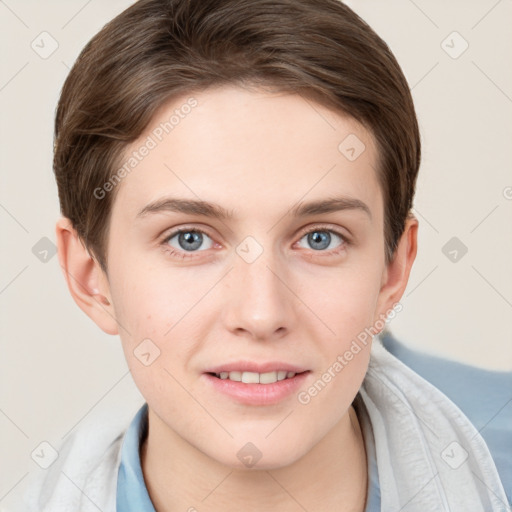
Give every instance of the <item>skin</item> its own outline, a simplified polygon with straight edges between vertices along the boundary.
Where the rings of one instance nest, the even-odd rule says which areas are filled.
[[[149,405],[149,433],[140,455],[147,488],[158,512],[195,509],[202,511],[262,510],[299,511],[364,511],[367,483],[366,454],[358,420],[351,404],[364,378],[370,355],[369,343],[306,405],[299,403],[296,393],[273,406],[242,405],[206,385],[203,374],[211,366],[238,359],[287,361],[311,370],[301,390],[309,388],[347,350],[357,335],[388,313],[403,294],[417,250],[417,220],[412,217],[407,222],[393,261],[386,266],[384,255],[384,205],[375,170],[378,156],[373,136],[354,120],[296,95],[223,86],[193,94],[199,104],[120,182],[112,213],[108,246],[108,276],[84,247],[66,218],[57,221],[58,257],[76,304],[105,332],[119,335],[134,380]],[[233,213],[233,218],[222,220],[204,216],[165,211],[136,217],[147,204],[166,196],[212,201]],[[296,204],[342,196],[356,198],[368,205],[371,217],[361,210],[351,209],[296,218],[289,213]],[[155,127],[188,99],[185,95],[163,106],[141,138],[127,148],[126,155],[138,148]],[[189,252],[177,236],[164,240],[180,227],[204,231],[202,246]],[[355,134],[367,147],[355,161],[349,161],[337,148],[348,134]],[[147,367],[136,358],[133,351],[147,337],[160,349],[160,356]],[[247,236],[252,236],[264,252],[250,264],[235,251]],[[248,469],[236,455],[247,442],[253,443],[263,455],[256,465]],[[316,227],[327,240],[323,249],[303,232]],[[165,252],[164,247],[192,256],[187,259]]]

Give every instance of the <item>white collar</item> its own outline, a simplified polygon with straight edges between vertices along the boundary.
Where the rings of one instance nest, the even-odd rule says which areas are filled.
[[[491,454],[485,442],[473,424],[455,404],[439,390],[408,367],[386,350],[379,338],[375,337],[373,342],[369,367],[359,393],[369,416],[374,437],[381,496],[381,508],[386,511],[431,512],[504,512],[508,510],[506,495]]]

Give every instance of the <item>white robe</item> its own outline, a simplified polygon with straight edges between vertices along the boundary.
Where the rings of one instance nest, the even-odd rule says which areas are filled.
[[[485,442],[474,426],[458,407],[441,392],[388,352],[377,336],[373,342],[369,368],[356,400],[364,402],[360,419],[364,432],[373,431],[380,485],[382,512],[508,512],[507,498],[492,457]],[[20,505],[19,512],[99,512],[116,512],[115,507],[118,469],[120,464],[122,443],[127,427],[113,417],[101,423],[88,423],[70,434],[59,451],[59,458],[49,469],[36,471],[29,476],[29,488],[25,494],[25,503]]]

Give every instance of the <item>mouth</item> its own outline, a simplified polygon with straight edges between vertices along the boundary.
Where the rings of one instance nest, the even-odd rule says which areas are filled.
[[[272,371],[263,373],[246,371],[235,371],[209,372],[207,374],[222,380],[228,380],[236,382],[241,382],[247,384],[272,384],[280,381],[292,379],[297,375],[309,372],[309,370],[298,372],[283,370]]]
[[[213,371],[203,373],[203,377],[206,387],[217,396],[222,396],[230,401],[249,406],[270,406],[284,403],[296,394],[300,389],[308,384],[313,373],[311,370],[303,370],[297,367],[289,367],[277,366],[278,369],[260,372],[229,368],[217,368]]]

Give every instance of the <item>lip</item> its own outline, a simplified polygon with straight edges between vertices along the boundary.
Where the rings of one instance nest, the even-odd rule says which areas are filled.
[[[244,360],[240,360],[213,367],[206,370],[205,373],[216,373],[236,371],[247,372],[264,373],[281,370],[284,370],[296,373],[301,373],[309,370],[306,368],[279,361],[272,361],[259,363],[252,361]]]
[[[208,386],[211,386],[216,392],[227,396],[239,403],[244,405],[263,406],[274,405],[279,403],[293,394],[295,394],[313,372],[310,371],[303,371],[292,378],[286,379],[270,384],[266,384],[246,383],[234,381],[227,379],[221,379],[209,373],[202,374],[202,377]],[[289,365],[279,367],[283,370],[288,368],[294,368]],[[231,366],[227,365],[219,368],[228,368]],[[220,373],[220,371],[215,371],[212,373]],[[274,365],[270,368],[277,368]],[[259,373],[266,372],[260,370]],[[250,367],[254,368],[254,364]],[[240,365],[236,368],[240,369]],[[288,371],[295,371],[292,369]]]

